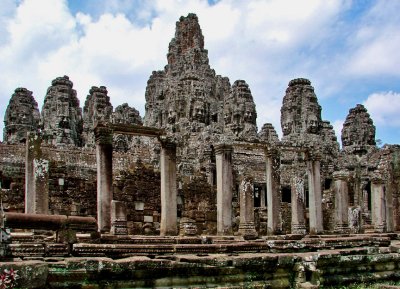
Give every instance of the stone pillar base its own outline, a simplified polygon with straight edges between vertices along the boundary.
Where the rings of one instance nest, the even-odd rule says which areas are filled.
[[[304,224],[292,224],[291,229],[291,233],[293,234],[297,234],[306,235],[307,231],[306,232],[306,228]]]
[[[341,234],[350,234],[351,231],[347,224],[337,224],[334,229],[334,233]]]
[[[239,224],[239,228],[238,233],[246,239],[256,239],[258,236],[258,234],[255,228],[254,222],[249,222],[247,223],[243,223]]]
[[[182,236],[193,236],[197,235],[197,228],[196,221],[192,219],[184,217],[180,219],[179,228],[179,235]]]
[[[110,233],[114,235],[128,235],[127,222],[128,221],[121,220],[117,220],[112,223],[112,224]]]
[[[386,224],[381,224],[379,225],[374,225],[374,232],[378,233],[382,233],[386,232]]]

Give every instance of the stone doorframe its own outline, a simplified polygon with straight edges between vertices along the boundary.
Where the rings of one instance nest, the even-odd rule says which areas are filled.
[[[101,122],[97,122],[94,129],[96,144],[97,185],[97,212],[98,230],[101,232],[110,232],[111,228],[111,203],[113,198],[112,185],[112,180],[113,174],[112,170],[113,136],[114,133],[127,135],[155,137],[160,141],[162,147],[160,159],[161,181],[161,218],[160,233],[162,236],[169,235],[177,235],[177,204],[176,199],[177,195],[176,180],[176,144],[171,140],[167,138],[164,131],[156,128],[136,125],[116,124]]]

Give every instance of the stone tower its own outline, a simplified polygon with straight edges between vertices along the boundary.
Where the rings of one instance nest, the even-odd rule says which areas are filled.
[[[124,103],[124,104],[117,106],[113,114],[112,115],[112,122],[116,124],[124,124],[139,125],[143,125],[142,119],[139,113],[139,111],[134,108],[130,107],[127,103]]]
[[[221,131],[223,123],[220,113],[224,98],[229,94],[226,84],[230,87],[229,80],[216,75],[209,65],[208,52],[204,47],[204,39],[196,14],[190,14],[186,17],[181,17],[177,23],[175,36],[170,42],[167,56],[168,64],[163,71],[153,72],[148,82],[146,90],[146,112],[144,120],[145,125],[163,128],[170,132],[176,132],[189,133],[202,131],[205,127],[210,126]]]
[[[40,120],[40,116],[39,112],[38,105],[33,96],[32,97],[32,92],[24,88],[17,88],[13,94],[10,100],[5,113],[4,124],[4,130],[3,139],[5,143],[14,144],[20,143],[24,143],[26,139],[27,132],[34,132],[38,130]]]
[[[105,121],[110,122],[112,116],[113,108],[110,102],[110,97],[108,96],[108,92],[105,86],[95,87],[97,86],[92,86],[86,99],[84,107],[83,124],[83,140],[86,147],[95,147],[95,142],[93,129],[97,121]]]
[[[232,134],[238,139],[247,140],[256,138],[257,134],[257,126],[256,121],[257,115],[254,101],[248,85],[244,80],[236,80],[233,85],[229,97],[224,100],[224,126],[225,124],[224,132]]]
[[[375,135],[375,127],[371,118],[365,107],[361,104],[357,104],[355,108],[350,109],[342,128],[341,136],[343,149],[348,152],[352,152],[359,153],[363,154],[367,152],[372,148],[376,148]]]
[[[281,144],[288,147],[281,152],[281,186],[288,188],[293,187],[294,176],[298,179],[304,180],[306,177],[307,167],[306,163],[309,158],[320,160],[321,168],[321,179],[324,180],[329,178],[337,166],[339,153],[339,145],[332,125],[327,121],[322,120],[321,115],[321,107],[310,81],[304,78],[298,78],[290,81],[284,97],[281,112],[281,126],[283,134]],[[296,148],[302,148],[303,152],[296,151]]]
[[[136,109],[131,107],[126,103],[117,106],[115,110],[112,115],[112,123],[117,124],[142,125],[143,125],[142,119],[139,113]],[[125,152],[129,150],[131,141],[132,141],[132,136],[125,135],[121,134],[113,134],[113,146],[115,151],[121,151]]]
[[[163,71],[153,72],[148,81],[146,91],[146,113],[144,119],[145,125],[162,128],[171,133],[179,133],[187,136],[207,131],[207,134],[224,134],[234,139],[240,140],[257,137],[256,114],[254,101],[249,88],[245,81],[237,80],[231,88],[229,78],[216,75],[214,70],[209,66],[208,52],[204,47],[204,38],[196,14],[190,14],[186,17],[181,17],[176,24],[175,37],[170,41],[167,57],[168,64]]]
[[[52,85],[48,89],[44,101],[42,112],[42,131],[44,140],[49,144],[56,145],[81,145],[82,121],[82,114],[76,92],[73,88],[73,84],[66,75],[62,77],[58,77],[52,81]]]
[[[309,143],[318,139],[316,136],[320,134],[322,125],[321,112],[321,107],[318,103],[318,101],[311,83],[308,79],[298,78],[290,81],[283,100],[283,104],[281,110],[281,124],[283,135],[282,141],[285,143],[290,143],[295,144],[300,142]]]
[[[279,138],[275,129],[271,123],[265,123],[258,134],[260,141],[265,142],[271,144],[276,144],[279,142]]]

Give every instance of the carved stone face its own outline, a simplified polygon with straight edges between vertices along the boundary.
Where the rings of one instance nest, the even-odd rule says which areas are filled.
[[[244,121],[249,123],[253,123],[254,115],[255,112],[253,111],[255,110],[250,107],[246,107],[245,111],[244,112]]]
[[[343,146],[347,146],[351,145],[350,135],[348,131],[347,130],[343,130],[342,133],[342,144]]]
[[[311,116],[308,120],[307,125],[307,132],[310,133],[314,133],[314,134],[318,132],[318,119],[317,121],[316,117]]]
[[[57,115],[62,116],[68,116],[69,114],[69,103],[70,91],[69,87],[63,85],[59,85],[52,88],[51,94],[57,99],[57,103],[52,104],[57,106]]]
[[[293,122],[291,121],[288,121],[284,122],[282,126],[283,134],[284,136],[289,135],[292,131],[293,126]]]
[[[196,102],[193,107],[192,116],[193,120],[195,120],[199,122],[204,123],[205,121],[205,113],[204,108],[201,102]]]
[[[19,113],[18,118],[20,118],[20,123],[26,125],[28,125],[32,123],[33,119],[32,114],[31,115],[29,107],[25,106],[20,106],[20,110]],[[13,123],[17,123],[16,121]]]
[[[176,120],[176,114],[175,112],[171,107],[168,112],[168,116],[167,120],[169,124],[174,124]]]

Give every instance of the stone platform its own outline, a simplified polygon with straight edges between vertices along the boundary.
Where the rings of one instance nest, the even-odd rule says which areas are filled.
[[[98,244],[88,243],[64,244],[27,242],[26,234],[20,244],[15,237],[10,249],[13,255],[8,261],[0,263],[0,269],[12,268],[19,271],[20,276],[19,283],[20,288],[172,288],[317,288],[322,285],[331,286],[353,282],[383,281],[400,279],[400,242],[397,234],[368,234],[362,235],[334,236],[330,235],[306,236],[300,239],[299,236],[284,236],[247,241],[234,237],[193,237],[189,238],[177,237],[140,237],[134,236],[114,237],[103,235]],[[82,234],[81,241],[85,239]],[[121,242],[125,238],[126,243]]]

